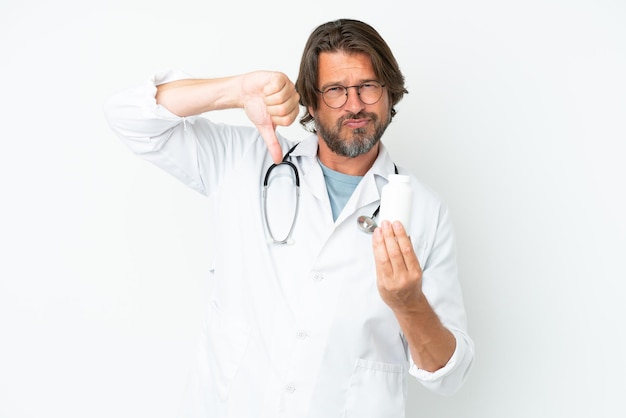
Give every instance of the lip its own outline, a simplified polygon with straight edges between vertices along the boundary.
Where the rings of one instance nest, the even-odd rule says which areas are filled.
[[[348,119],[343,122],[343,125],[351,129],[357,129],[361,128],[365,126],[369,123],[369,119]]]

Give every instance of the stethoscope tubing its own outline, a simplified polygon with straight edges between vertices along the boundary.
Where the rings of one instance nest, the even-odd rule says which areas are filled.
[[[263,182],[262,198],[263,200],[263,211],[265,226],[269,235],[269,242],[276,244],[291,244],[294,242],[291,238],[298,215],[300,195],[300,181],[299,172],[296,166],[292,162],[287,160],[298,144],[297,142],[284,156],[281,162],[270,165],[265,174]],[[269,180],[271,172],[280,165],[286,165],[290,167],[294,174],[295,183],[296,203],[294,216],[288,232],[285,238],[280,240],[276,239],[271,229],[267,213],[267,190],[269,186]],[[361,222],[358,222],[360,230],[370,234],[376,226],[375,219],[379,213],[380,209],[380,203],[376,209],[370,217],[361,216],[359,219],[366,218],[371,228],[364,227]],[[394,172],[398,175],[398,168],[394,163]]]
[[[299,172],[295,164],[287,160],[298,144],[295,144],[284,156],[281,162],[272,164],[267,170],[264,177],[262,194],[263,202],[263,210],[265,225],[270,238],[268,242],[276,244],[288,244],[292,243],[291,236],[293,232],[298,214],[299,209],[300,191],[300,183]],[[269,186],[269,180],[271,172],[280,165],[286,165],[290,167],[294,174],[295,182],[296,204],[293,219],[289,230],[285,238],[280,240],[276,239],[271,229],[267,213],[267,190]]]

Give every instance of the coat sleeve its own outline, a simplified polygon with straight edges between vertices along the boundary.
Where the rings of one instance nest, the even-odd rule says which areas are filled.
[[[452,224],[447,207],[440,202],[437,206],[433,234],[430,240],[431,244],[423,264],[423,290],[429,302],[445,327],[454,335],[456,342],[456,348],[448,363],[442,368],[434,372],[430,372],[419,369],[411,359],[410,373],[425,387],[437,393],[444,395],[451,395],[458,391],[465,381],[472,366],[474,357],[474,344],[467,332],[467,321],[460,283],[458,277],[456,255],[456,247]]]
[[[132,152],[163,169],[193,189],[205,195],[210,195],[218,186],[224,174],[234,167],[244,154],[255,143],[258,147],[259,133],[253,126],[233,126],[214,123],[202,115],[187,117],[177,116],[161,105],[157,104],[155,97],[158,85],[168,82],[191,77],[181,72],[169,71],[156,74],[142,84],[117,92],[105,102],[104,109],[106,120],[113,131]]]

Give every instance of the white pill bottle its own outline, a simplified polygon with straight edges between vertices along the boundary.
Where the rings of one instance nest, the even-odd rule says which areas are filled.
[[[408,175],[390,174],[388,183],[382,188],[381,195],[379,219],[379,226],[384,219],[392,222],[397,221],[401,222],[408,234],[410,229],[412,198],[412,190],[410,186],[410,178]]]

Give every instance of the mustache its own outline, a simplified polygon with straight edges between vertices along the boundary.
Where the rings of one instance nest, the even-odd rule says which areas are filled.
[[[358,112],[360,113],[350,113],[340,118],[339,122],[341,123],[342,122],[346,120],[359,119],[365,119],[369,118],[373,121],[377,121],[377,115],[374,113],[362,112]]]

